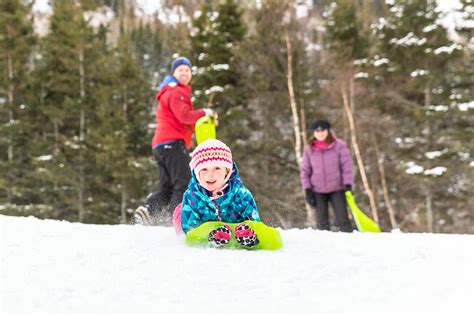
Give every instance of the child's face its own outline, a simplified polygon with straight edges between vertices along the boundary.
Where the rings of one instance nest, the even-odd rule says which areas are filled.
[[[217,167],[212,167],[201,169],[199,172],[199,176],[201,184],[205,189],[212,192],[219,189],[223,187],[225,183],[225,180],[228,170],[224,167],[215,166]]]

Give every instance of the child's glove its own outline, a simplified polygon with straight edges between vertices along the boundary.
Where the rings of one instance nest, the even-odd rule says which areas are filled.
[[[241,223],[235,227],[234,234],[235,232],[236,241],[241,245],[250,247],[259,244],[259,240],[256,233],[254,231],[250,226],[244,223]]]
[[[229,243],[229,241],[231,237],[231,229],[229,225],[223,225],[218,228],[214,230],[213,230],[209,233],[208,240],[211,244],[216,245],[223,245]]]
[[[306,189],[305,190],[305,201],[310,205],[314,207],[316,207],[316,197],[313,191],[309,188],[308,188]]]
[[[345,192],[352,192],[352,185],[348,184],[346,184],[345,187]]]

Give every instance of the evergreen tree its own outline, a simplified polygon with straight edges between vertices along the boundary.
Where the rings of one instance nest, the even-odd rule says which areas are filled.
[[[197,104],[202,105],[206,104],[212,107],[220,114],[219,119],[222,126],[219,130],[219,136],[231,146],[235,144],[238,139],[242,140],[247,137],[242,130],[242,121],[246,119],[247,97],[242,88],[242,75],[239,68],[241,64],[237,58],[241,43],[245,35],[246,30],[242,20],[242,13],[237,4],[234,0],[226,0],[213,6],[206,2],[201,9],[201,15],[193,21],[194,30],[191,35],[191,50],[192,62],[196,69],[192,83]]]
[[[400,136],[397,141],[402,145],[407,141],[414,143],[405,147],[401,154],[405,160],[400,170],[417,176],[415,180],[420,182],[423,188],[412,192],[419,199],[423,198],[427,215],[424,221],[429,232],[437,229],[436,224],[446,213],[440,203],[450,199],[449,192],[450,180],[458,177],[457,170],[445,168],[454,155],[444,153],[451,151],[450,146],[457,142],[450,135],[455,133],[456,124],[446,124],[447,117],[437,104],[446,104],[451,90],[447,81],[449,70],[461,57],[461,46],[448,39],[447,32],[440,24],[440,14],[436,9],[437,3],[433,0],[404,0],[389,4],[389,14],[376,25],[376,31],[380,44],[377,52],[385,67],[378,67],[376,75],[387,84],[388,82],[397,93],[399,101],[395,108],[385,109],[396,115],[397,119],[406,121],[399,129]],[[388,104],[392,102],[384,102],[380,104]]]
[[[32,201],[32,187],[28,181],[28,175],[31,171],[29,143],[32,135],[31,104],[26,103],[27,88],[30,75],[28,64],[32,54],[35,41],[30,15],[31,5],[26,6],[20,0],[1,0],[0,5],[0,68],[1,72],[0,80],[0,171],[2,175],[0,181],[0,203],[27,205]],[[9,213],[16,214],[15,211]]]
[[[167,52],[163,47],[163,42],[159,30],[152,29],[151,25],[141,23],[138,28],[133,30],[131,33],[131,39],[137,55],[140,66],[152,79],[155,90],[157,90],[160,83],[160,79],[164,78],[169,72],[168,62],[171,58],[171,53]]]
[[[329,14],[327,22],[327,29],[326,42],[329,49],[333,51],[339,60],[345,63],[352,62],[357,59],[365,57],[367,52],[368,45],[368,41],[366,37],[363,33],[362,24],[357,15],[355,5],[353,2],[347,1],[333,1],[329,8]]]
[[[440,14],[436,9],[437,3],[433,0],[402,0],[389,5],[389,15],[378,23],[378,33],[380,41],[380,52],[389,60],[386,69],[403,80],[407,84],[409,89],[420,91],[418,99],[421,103],[430,103],[430,96],[426,94],[436,85],[446,68],[448,61],[459,56],[460,46],[448,39],[446,30],[440,24]]]
[[[113,58],[109,65],[113,69],[111,83],[101,88],[102,97],[97,110],[98,122],[93,131],[93,141],[97,147],[96,156],[97,164],[103,171],[98,181],[102,189],[95,199],[100,200],[101,204],[95,205],[98,209],[97,213],[105,214],[114,221],[127,222],[127,211],[137,206],[137,199],[142,199],[151,188],[146,184],[152,182],[153,174],[155,173],[154,164],[150,162],[150,142],[152,129],[147,127],[151,119],[150,112],[150,103],[152,96],[149,80],[144,71],[139,66],[128,34],[122,33],[118,41]]]
[[[470,102],[474,97],[474,27],[472,26],[474,22],[474,2],[471,0],[461,0],[461,8],[459,8],[458,13],[459,18],[456,24],[456,31],[462,38],[461,42],[463,47],[464,57],[458,69],[457,73],[460,77],[451,77],[450,80],[452,83],[453,92],[458,96],[452,98],[462,101],[460,102]]]
[[[448,210],[442,212],[438,220],[439,231],[468,231],[474,217],[469,205],[474,202],[474,197],[472,196],[474,172],[472,155],[474,151],[474,124],[472,120],[472,114],[474,107],[474,36],[474,2],[470,0],[461,0],[461,5],[457,11],[456,32],[462,37],[457,41],[462,47],[463,57],[458,61],[448,63],[448,70],[443,78],[445,82],[443,85],[449,87],[449,100],[446,108],[450,108],[442,113],[442,126],[447,136],[448,151],[445,150],[440,158],[444,159],[443,163],[448,166],[448,172],[454,170],[450,165],[456,164],[455,172],[451,172],[445,192],[448,198],[438,199],[438,206]]]
[[[38,156],[36,177],[38,186],[42,187],[42,194],[43,202],[55,208],[55,216],[72,220],[85,221],[87,216],[88,190],[87,192],[88,177],[93,167],[93,160],[87,147],[87,131],[89,127],[89,122],[93,120],[95,101],[94,93],[97,76],[101,75],[100,66],[95,63],[101,50],[97,43],[93,30],[84,21],[82,8],[72,1],[56,1],[54,5],[54,9],[50,24],[50,31],[43,44],[43,57],[38,67],[35,77],[38,81],[40,101],[38,105],[38,118],[42,123],[41,133],[35,140],[33,145]]]

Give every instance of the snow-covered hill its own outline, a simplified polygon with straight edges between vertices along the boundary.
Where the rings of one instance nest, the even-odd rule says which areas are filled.
[[[117,225],[89,225],[31,218],[0,216],[0,311],[13,312],[230,312],[345,312],[368,313],[395,312],[442,312],[448,314],[468,313],[472,308],[472,298],[474,294],[474,235],[394,234],[347,234],[317,231],[309,229],[281,231],[286,246],[280,251],[246,251],[192,248],[186,247],[181,237],[176,236],[173,228]]]

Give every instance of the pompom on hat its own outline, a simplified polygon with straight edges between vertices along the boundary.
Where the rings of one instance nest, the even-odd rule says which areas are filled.
[[[233,168],[232,153],[229,147],[220,140],[212,139],[208,139],[197,146],[191,155],[191,159],[190,166],[194,172],[200,184],[199,171],[205,168],[216,167],[224,167],[230,170],[226,177],[226,181],[230,178]]]

